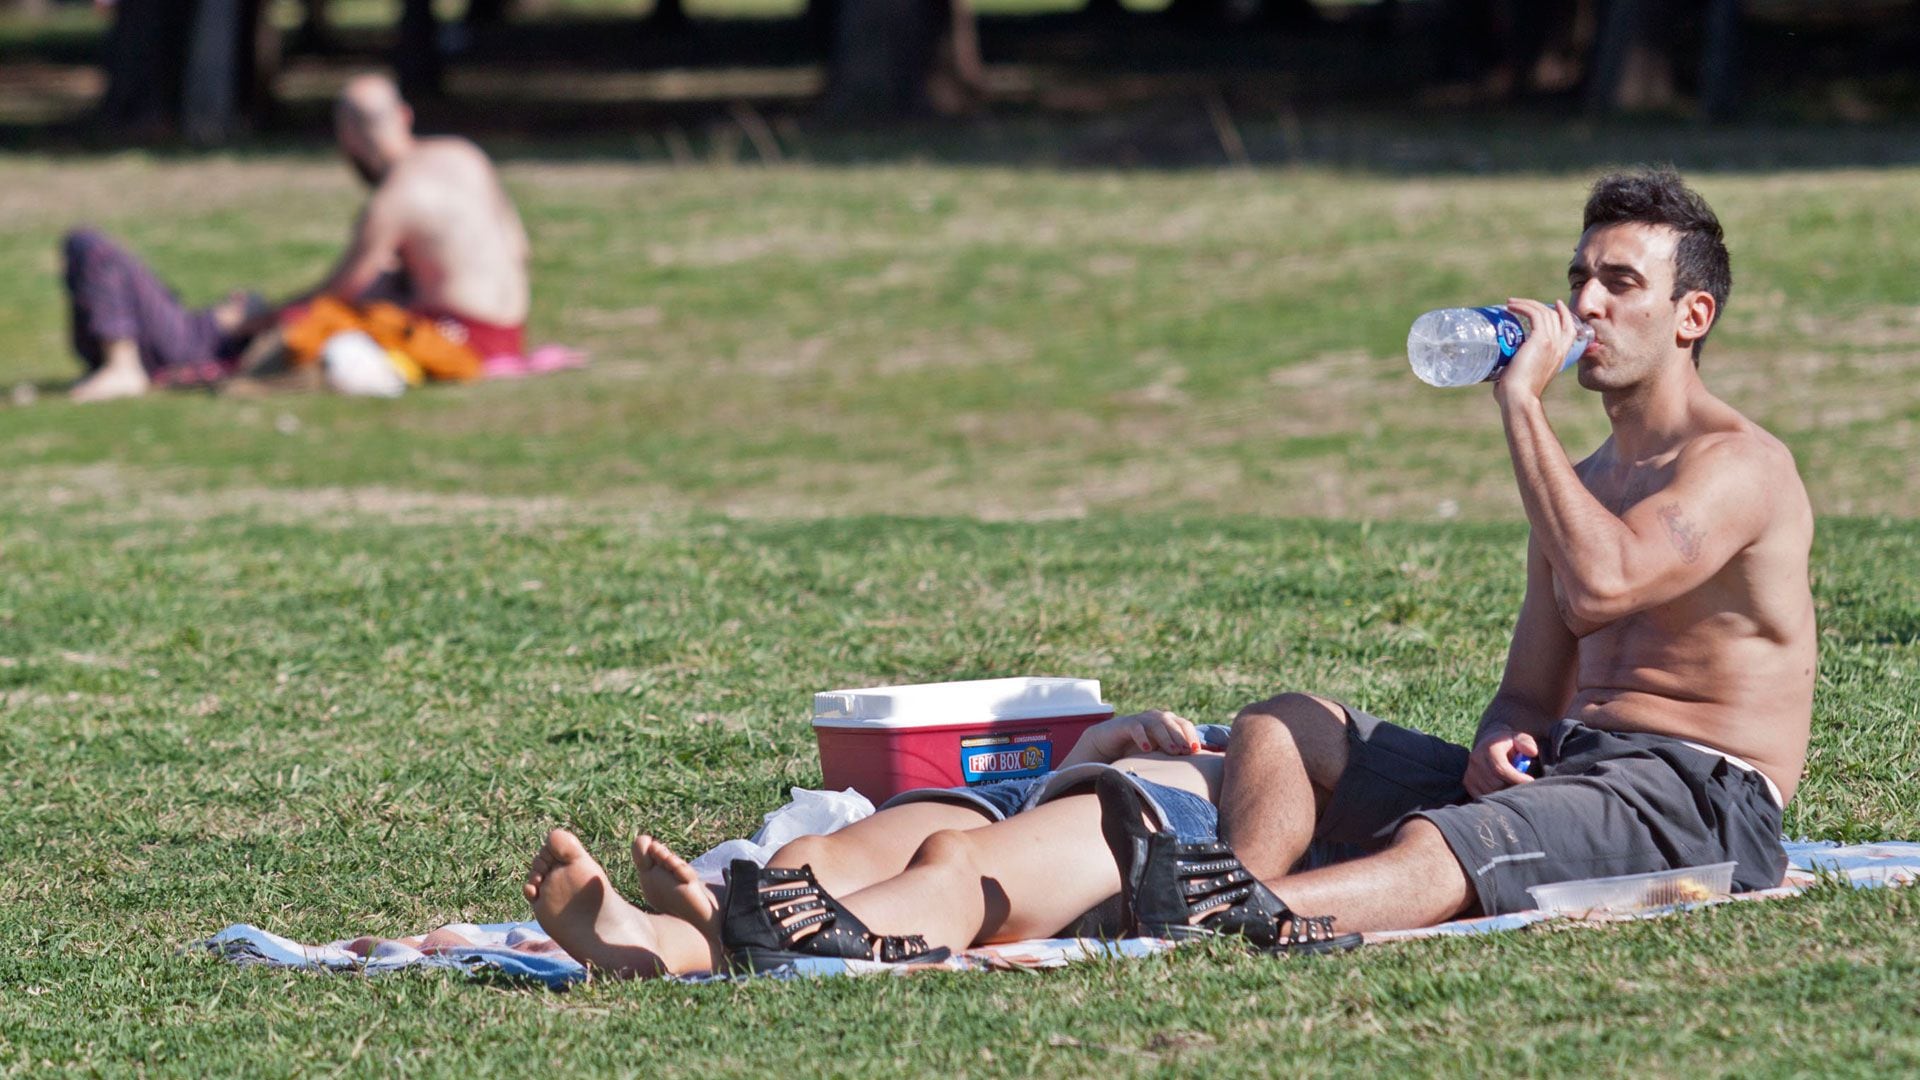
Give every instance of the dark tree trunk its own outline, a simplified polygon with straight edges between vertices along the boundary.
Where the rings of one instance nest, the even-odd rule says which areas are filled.
[[[1742,95],[1739,80],[1739,64],[1741,31],[1739,0],[1708,0],[1705,16],[1705,37],[1700,70],[1700,97],[1704,114],[1711,120],[1728,120],[1740,109]]]
[[[972,14],[967,0],[838,0],[829,65],[829,84],[824,105],[828,112],[847,118],[893,118],[963,110],[981,95],[982,72]]]
[[[1608,0],[1602,4],[1599,27],[1590,68],[1591,79],[1586,92],[1588,113],[1601,116],[1621,108],[1637,108],[1669,104],[1672,97],[1672,56],[1665,51],[1665,42],[1649,32],[1656,13],[1671,18],[1671,12],[1663,5],[1648,5],[1645,0]]]
[[[843,6],[843,0],[808,0],[802,16],[803,31],[812,47],[823,57],[832,57]]]
[[[242,35],[244,0],[198,0],[188,45],[180,114],[182,134],[191,142],[202,146],[221,144],[236,134],[240,123],[244,46],[251,44],[251,34]]]
[[[1168,18],[1182,22],[1199,24],[1224,22],[1227,18],[1228,6],[1225,0],[1171,0],[1163,12]]]
[[[491,27],[503,25],[507,20],[512,5],[510,0],[469,0],[463,18],[464,24],[470,27]]]
[[[333,52],[336,47],[327,10],[327,0],[301,0],[302,21],[292,40],[290,48],[298,52],[322,54]]]
[[[192,0],[120,0],[105,46],[104,67],[108,85],[97,115],[108,127],[152,135],[171,130],[178,115],[193,9]]]
[[[1298,29],[1309,29],[1321,26],[1324,21],[1313,0],[1261,0],[1259,13],[1262,21],[1274,25]]]
[[[647,20],[649,26],[664,29],[676,29],[685,26],[689,20],[684,7],[684,0],[656,0],[653,9]]]
[[[403,0],[393,64],[403,94],[409,98],[422,99],[439,97],[443,89],[444,69],[439,49],[438,28],[431,0]]]

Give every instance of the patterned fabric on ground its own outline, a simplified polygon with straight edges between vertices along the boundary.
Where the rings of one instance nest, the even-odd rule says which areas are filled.
[[[465,944],[430,945],[421,939],[375,941],[369,949],[362,938],[309,947],[241,923],[195,945],[237,962],[313,970],[383,972],[415,967],[438,967],[527,978],[559,990],[586,977],[583,967],[553,947],[536,922],[454,925],[442,928]],[[980,971],[1041,970],[1104,957],[1141,957],[1168,951],[1175,943],[1143,938],[1107,942],[1066,938],[1028,941],[971,950],[936,964],[902,965],[835,959],[808,960],[764,977],[814,977],[834,975],[900,974],[923,970]],[[1794,895],[1826,875],[1860,888],[1906,885],[1920,879],[1920,842],[1885,842],[1843,846],[1829,842],[1788,842],[1790,868],[1783,886],[1710,903],[1771,899]],[[1508,931],[1551,919],[1592,924],[1667,915],[1707,904],[1688,904],[1625,916],[1574,918],[1533,911],[1456,921],[1425,929],[1366,934],[1368,945],[1436,936],[1458,936]],[[682,981],[703,982],[729,978],[723,975],[700,975]]]

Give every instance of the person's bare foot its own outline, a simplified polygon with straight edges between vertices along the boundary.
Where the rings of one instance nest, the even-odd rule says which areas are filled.
[[[655,978],[670,973],[650,920],[655,919],[624,900],[614,889],[604,869],[588,854],[576,836],[565,830],[554,829],[532,861],[523,890],[541,927],[572,957],[588,967],[619,977]]]
[[[682,919],[697,928],[707,938],[716,970],[720,969],[724,955],[720,940],[720,907],[714,891],[701,880],[690,865],[664,843],[648,835],[641,834],[632,843],[632,859],[639,878],[641,895],[654,910]]]
[[[70,398],[76,402],[87,403],[141,396],[150,388],[151,381],[144,369],[137,365],[107,364],[76,383],[69,391]]]

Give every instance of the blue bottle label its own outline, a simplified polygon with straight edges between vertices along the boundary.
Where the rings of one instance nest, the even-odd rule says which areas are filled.
[[[1500,354],[1486,378],[1489,382],[1497,378],[1526,339],[1527,335],[1526,329],[1517,317],[1503,307],[1489,306],[1474,309],[1483,315],[1494,326],[1496,343]],[[1587,339],[1577,339],[1561,365],[1560,371],[1572,367],[1583,354],[1587,345]]]
[[[1526,338],[1525,328],[1518,318],[1502,307],[1490,306],[1476,309],[1494,326],[1496,342],[1501,354],[1501,366],[1511,358]]]
[[[968,738],[962,740],[960,753],[963,781],[968,786],[1043,775],[1051,770],[1051,741],[1044,732]]]

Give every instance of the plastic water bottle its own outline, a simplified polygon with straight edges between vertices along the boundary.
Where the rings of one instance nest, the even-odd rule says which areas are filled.
[[[1464,386],[1496,379],[1528,335],[1520,320],[1502,306],[1451,308],[1427,312],[1415,321],[1408,336],[1408,356],[1413,371],[1423,382],[1440,387]],[[1562,370],[1576,362],[1594,337],[1591,327],[1576,317],[1577,337],[1562,366]]]

